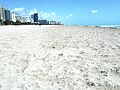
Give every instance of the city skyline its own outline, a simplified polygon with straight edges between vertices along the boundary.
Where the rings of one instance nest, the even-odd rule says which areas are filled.
[[[9,24],[14,25],[19,25],[17,24],[21,25],[19,24],[23,25],[21,24],[28,25],[60,25],[61,23],[60,21],[56,21],[50,20],[52,21],[44,20],[45,19],[39,20],[38,17],[38,13],[34,13],[30,15],[32,16],[28,16],[16,15],[15,12],[12,11],[5,8],[1,6],[0,7],[0,25],[11,25]]]
[[[15,22],[17,21],[22,22],[31,22],[29,17],[28,16],[24,17],[26,16],[16,16],[15,13],[10,10],[7,9],[1,6],[0,7],[0,20],[2,20],[2,23],[6,23],[4,22],[7,21],[12,22],[10,21]],[[0,21],[0,23],[1,23],[1,22]]]
[[[120,19],[119,17],[120,13],[117,11],[120,9],[119,5],[120,1],[118,0],[114,1],[114,0],[107,1],[109,0],[103,1],[104,0],[97,1],[99,0],[93,1],[77,0],[73,1],[65,0],[58,1],[54,0],[51,1],[47,0],[41,1],[43,0],[35,0],[37,1],[30,0],[32,1],[25,0],[27,1],[21,0],[1,0],[0,3],[3,7],[7,8],[15,12],[17,14],[15,15],[29,16],[34,13],[38,13],[39,15],[39,19],[54,20],[60,21],[65,24],[71,25],[72,24],[90,25],[95,24],[93,25],[106,24],[120,24]]]

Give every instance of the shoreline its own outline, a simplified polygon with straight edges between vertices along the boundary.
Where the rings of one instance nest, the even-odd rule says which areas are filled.
[[[109,28],[116,29],[120,29],[120,25],[0,25],[0,27],[5,26],[76,26],[87,27],[91,27],[104,28]]]

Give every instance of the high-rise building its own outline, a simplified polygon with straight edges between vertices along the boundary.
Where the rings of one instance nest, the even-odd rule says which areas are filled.
[[[35,13],[34,16],[34,22],[38,22],[38,13]]]
[[[14,16],[16,17],[16,21],[22,22],[21,21],[22,16]]]
[[[34,23],[34,15],[31,15],[30,21],[32,22],[30,23]]]
[[[16,19],[15,14],[16,13],[12,12],[12,21],[15,22],[16,22]]]
[[[47,21],[47,25],[49,25],[49,21]]]
[[[34,19],[34,15],[31,15],[31,18]]]
[[[59,23],[60,22],[54,21],[50,21],[50,25],[58,25]]]
[[[30,22],[30,18],[28,17],[18,16],[14,16],[16,17],[16,21],[22,22],[22,23],[26,22]]]
[[[42,25],[49,25],[49,21],[45,20],[39,20],[39,23]]]
[[[3,21],[5,21],[5,10],[1,5],[0,7],[0,19]]]
[[[29,17],[21,17],[21,22],[30,22],[30,21]]]
[[[12,14],[10,10],[5,10],[5,20],[13,21],[12,20]]]

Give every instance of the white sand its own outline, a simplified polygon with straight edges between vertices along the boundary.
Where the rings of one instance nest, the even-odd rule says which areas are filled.
[[[0,90],[120,90],[120,29],[98,28],[92,27],[66,26],[0,26]]]

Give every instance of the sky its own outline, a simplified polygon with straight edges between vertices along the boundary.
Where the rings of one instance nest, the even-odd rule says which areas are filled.
[[[60,21],[64,24],[69,25],[101,25],[105,24],[109,25],[114,24],[120,24],[120,0],[0,0],[0,5],[1,5],[5,8],[15,12],[17,14],[15,15],[29,16],[34,13],[38,13],[39,15],[39,19],[53,20]]]

